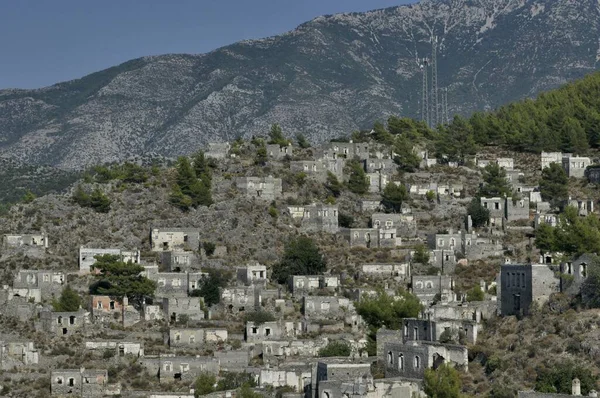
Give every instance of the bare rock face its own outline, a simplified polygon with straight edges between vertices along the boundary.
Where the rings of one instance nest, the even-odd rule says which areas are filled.
[[[449,114],[489,109],[514,100],[532,96],[598,69],[600,58],[600,2],[595,0],[424,0],[417,4],[367,12],[318,17],[283,35],[260,40],[240,42],[203,55],[170,55],[142,58],[72,81],[37,90],[0,90],[0,155],[31,163],[51,165],[71,169],[153,153],[168,156],[190,153],[209,141],[228,140],[265,133],[271,123],[280,123],[288,135],[301,131],[315,143],[365,127],[392,114],[420,118],[422,75],[418,59],[431,56],[431,39],[438,37],[439,87],[448,89]]]

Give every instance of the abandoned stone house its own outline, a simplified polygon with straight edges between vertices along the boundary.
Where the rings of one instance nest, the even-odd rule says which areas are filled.
[[[246,322],[245,331],[245,340],[248,342],[256,342],[266,340],[289,338],[296,336],[296,329],[293,322],[272,321],[261,323],[257,323],[248,321],[250,322]]]
[[[329,172],[335,175],[338,179],[342,179],[344,175],[344,168],[346,163],[345,159],[328,159],[312,160],[290,161],[290,171],[297,173],[304,173],[321,181],[325,181]]]
[[[247,372],[250,360],[249,354],[249,350],[220,350],[214,352],[213,357],[218,361],[221,372]]]
[[[500,314],[504,316],[517,315],[528,315],[533,303],[540,307],[548,300],[551,294],[559,292],[560,288],[560,282],[551,268],[545,264],[529,264],[525,265],[503,264],[501,268],[497,290]]]
[[[386,172],[384,174],[392,174],[397,170],[397,166],[393,159],[387,158],[388,159],[370,158],[363,160],[363,166],[366,173]]]
[[[359,247],[374,248],[379,247],[379,230],[376,228],[340,228],[339,233],[345,240],[349,242],[350,247]]]
[[[151,357],[147,356],[139,359],[138,363],[144,367],[151,376],[156,376],[161,383],[166,382],[171,382],[175,380],[192,381],[196,380],[200,373],[206,372],[217,375],[220,369],[218,360],[212,357],[194,356],[170,356],[162,355],[159,357]]]
[[[317,149],[316,158],[319,159],[329,159],[333,160],[342,158],[343,159],[350,159],[357,157],[361,160],[370,158],[370,149],[368,143],[361,143],[329,142],[331,143],[326,143]]]
[[[122,303],[108,296],[98,295],[90,295],[91,306],[91,320],[95,323],[104,323],[108,324],[113,323],[119,323],[126,327],[132,326],[133,325],[141,320],[141,313],[129,304],[127,297],[124,297]]]
[[[496,300],[486,300],[488,301],[468,302],[462,301],[458,302],[442,303],[444,302],[438,303],[426,309],[423,313],[421,317],[438,321],[445,320],[474,321],[472,322],[480,323],[485,320],[489,319],[497,314],[498,306]]]
[[[302,299],[302,312],[305,317],[317,319],[321,318],[336,319],[344,319],[347,314],[354,313],[354,307],[352,303],[348,298],[335,296],[304,296]]]
[[[425,196],[429,192],[433,192],[437,196],[460,197],[464,188],[463,184],[457,183],[450,183],[440,184],[433,182],[426,184],[407,184],[407,188],[408,192],[412,195]]]
[[[293,147],[291,144],[282,146],[278,144],[267,144],[266,147],[268,157],[276,160],[280,160],[286,157],[286,156],[291,157],[293,154]]]
[[[374,213],[371,217],[371,226],[380,230],[395,230],[395,235],[390,239],[409,238],[416,237],[418,231],[416,218],[411,214]],[[401,243],[397,240],[396,246]]]
[[[65,273],[59,271],[43,270],[19,270],[13,282],[13,288],[15,291],[19,291],[23,289],[39,289],[40,291],[41,298],[49,298],[53,295],[59,294],[64,286],[66,279]]]
[[[51,392],[53,396],[70,396],[93,397],[100,397],[104,396],[105,389],[108,382],[108,374],[107,370],[95,369],[67,369],[53,370],[51,374]]]
[[[339,276],[321,275],[295,275],[290,277],[288,284],[289,289],[292,293],[292,297],[297,297],[318,291],[319,290],[326,290],[332,292],[337,292],[341,285]]]
[[[329,341],[326,337],[321,339],[303,340],[302,341],[289,339],[279,340],[265,340],[260,343],[260,349],[264,358],[268,359],[273,358],[280,358],[284,359],[290,357],[303,357],[308,358],[317,357],[319,352],[322,348],[326,347]]]
[[[429,318],[420,319],[414,318],[405,318],[403,321],[403,342],[414,341],[422,341],[439,342],[442,338],[447,339],[451,339],[456,342],[460,341],[465,343],[475,344],[479,327],[478,323],[472,320],[452,319],[439,319],[433,320]]]
[[[395,264],[363,264],[360,268],[362,275],[375,279],[384,279],[399,278],[404,279],[410,276],[410,265],[407,263],[397,263]]]
[[[185,272],[189,271],[200,270],[201,263],[200,262],[200,257],[195,251],[174,250],[170,251],[161,252],[161,263],[168,272]]]
[[[542,152],[541,155],[541,170],[542,170],[547,167],[549,167],[551,163],[556,163],[560,165],[562,165],[562,161],[563,155],[561,152]]]
[[[586,168],[591,165],[591,160],[589,157],[573,156],[564,155],[562,159],[562,165],[566,172],[569,177],[580,178],[584,178]]]
[[[584,217],[594,212],[594,200],[584,200],[572,199],[570,196],[566,205],[576,208],[580,216]]]
[[[120,357],[130,356],[139,357],[144,357],[144,347],[143,342],[133,341],[108,340],[104,341],[85,341],[85,349],[92,351],[100,351],[104,352],[109,351],[113,351],[115,356]]]
[[[215,159],[223,159],[227,158],[231,149],[230,143],[226,142],[212,142],[208,144],[207,149],[204,154],[206,158]]]
[[[529,211],[530,204],[529,198],[514,199],[512,198],[506,198],[506,211],[505,218],[509,222],[520,220],[530,220],[530,209]]]
[[[54,312],[47,310],[41,310],[39,317],[39,321],[36,326],[36,329],[51,334],[62,336],[69,336],[80,331],[84,331],[90,322],[90,316],[89,312],[82,310],[75,312]]]
[[[247,197],[263,199],[263,200],[270,201],[274,200],[282,195],[282,180],[279,178],[275,178],[271,176],[266,177],[239,177],[235,178],[235,184],[238,190]]]
[[[305,232],[325,232],[334,234],[338,232],[338,220],[339,214],[337,205],[315,204],[305,206],[300,206],[288,207],[288,212],[293,219],[301,221],[301,230]]]
[[[372,212],[376,212],[381,210],[383,206],[381,204],[381,200],[360,199],[356,204],[356,208],[359,212],[363,213]]]
[[[513,190],[518,190],[517,188],[522,182],[524,177],[524,173],[521,171],[517,169],[514,169],[510,170],[506,170],[506,179],[510,185]]]
[[[379,170],[370,173],[366,173],[366,175],[369,185],[368,191],[371,193],[378,193],[382,192],[390,180],[391,174],[388,170]]]
[[[12,342],[0,341],[0,370],[10,370],[26,366],[38,364],[40,359],[38,350],[35,347],[34,342]]]
[[[460,231],[456,232],[451,229],[449,231],[440,233],[432,234],[428,235],[427,239],[429,248],[433,250],[445,250],[457,252],[463,252],[463,232]]]
[[[250,311],[260,307],[263,300],[263,293],[267,289],[262,289],[258,286],[250,285],[252,286],[238,287],[233,287],[223,288],[221,291],[221,300],[220,305],[231,313],[235,312]],[[268,291],[266,296],[269,296]]]
[[[596,184],[600,183],[600,166],[598,165],[592,165],[587,167],[584,173],[585,177],[587,178],[590,183]]]
[[[456,300],[454,292],[454,281],[452,277],[443,275],[432,276],[412,275],[411,280],[410,291],[421,300],[421,302],[427,305],[431,304],[434,300],[447,302]]]
[[[457,264],[457,257],[455,249],[451,249],[443,250],[445,249],[435,250],[435,249],[430,251],[429,264],[432,266],[441,270],[442,274],[447,274],[453,272]]]
[[[164,228],[166,229],[153,228],[150,237],[152,251],[157,251],[161,252],[166,251],[171,251],[176,249],[193,251],[199,249],[200,239],[200,235],[199,230],[188,228]]]
[[[92,266],[96,261],[95,256],[112,255],[119,256],[121,261],[134,263],[135,264],[139,264],[141,260],[139,250],[126,251],[121,249],[113,248],[104,249],[100,248],[86,248],[80,245],[79,252],[79,267],[80,273],[89,273]]]
[[[352,382],[357,384],[368,390],[372,388],[373,380],[370,367],[370,363],[351,363],[347,360],[336,358],[325,359],[321,358],[317,363],[313,373],[312,388],[315,392],[315,397],[324,398],[334,398],[337,390],[341,396],[340,386],[336,383],[331,383],[338,381]]]
[[[589,269],[588,268],[590,264],[594,264],[597,260],[595,255],[591,254],[584,254],[570,261],[565,261],[560,264],[560,271],[561,275],[560,284],[560,291],[572,295],[576,295],[580,293],[582,284],[587,278]]]
[[[24,246],[44,248],[48,248],[49,238],[44,234],[23,234],[19,235],[11,234],[4,234],[3,237],[3,243],[4,247],[9,248],[14,248]]]
[[[480,202],[483,207],[489,211],[489,225],[493,227],[501,227],[504,225],[505,209],[506,199],[499,197],[489,198],[481,197]]]
[[[156,298],[172,297],[183,298],[188,296],[189,288],[188,277],[189,273],[169,272],[160,272],[158,273],[148,275],[148,278],[156,282],[157,283],[155,293]]]
[[[268,282],[267,271],[267,267],[258,263],[257,261],[253,263],[249,263],[243,267],[239,267],[236,269],[237,279],[241,284],[248,286],[256,284],[264,284]]]
[[[178,298],[172,297],[167,297],[163,299],[163,310],[165,318],[173,322],[176,321],[180,321],[182,316],[186,316],[190,321],[197,321],[205,319],[204,310],[204,304],[201,297],[182,297]]]
[[[277,367],[260,368],[260,371],[258,383],[261,388],[273,387],[274,388],[290,386],[297,393],[309,394],[311,390],[312,372],[312,368],[310,363],[303,363],[295,362],[293,363],[285,363]]]
[[[421,379],[424,377],[425,369],[436,369],[440,366],[445,363],[456,366],[468,367],[468,349],[464,346],[438,343],[429,341],[416,341],[413,340],[404,342],[386,342],[384,348],[384,358],[379,358],[385,361],[386,366],[385,371],[385,377],[399,377],[417,379]]]
[[[539,228],[539,226],[543,224],[547,224],[552,227],[556,227],[558,224],[558,215],[556,214],[541,212],[540,211],[536,211],[534,215],[534,227],[535,229]]]
[[[207,344],[215,344],[228,341],[228,333],[227,329],[221,328],[170,328],[168,334],[165,334],[165,343],[172,347],[201,347]]]
[[[484,159],[476,159],[476,166],[480,168],[484,168],[490,164],[496,164],[501,168],[503,168],[507,170],[512,170],[514,167],[514,159],[512,158],[498,158],[494,160]]]

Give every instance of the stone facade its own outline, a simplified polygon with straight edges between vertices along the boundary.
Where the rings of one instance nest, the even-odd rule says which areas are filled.
[[[89,350],[96,351],[114,351],[115,356],[122,357],[129,356],[140,357],[144,357],[144,352],[143,343],[139,342],[125,341],[87,341],[85,344],[85,348]]]
[[[417,296],[423,303],[430,304],[438,294],[441,300],[448,301],[454,301],[454,281],[452,277],[440,275],[434,276],[419,276],[413,275],[411,278],[411,292]]]
[[[468,367],[468,351],[466,347],[457,345],[444,344],[426,341],[408,341],[405,343],[386,343],[384,347],[384,360],[386,365],[385,372],[386,377],[399,377],[417,379],[422,379],[426,368],[436,369],[443,364],[446,363],[456,366]]]
[[[8,342],[0,341],[0,370],[10,370],[27,366],[34,365],[39,363],[39,353],[33,342]]]
[[[559,291],[560,287],[560,280],[555,276],[554,271],[544,264],[515,265],[511,264],[502,264],[497,292],[500,304],[500,314],[505,316],[510,315],[526,315],[529,313],[531,306],[534,302],[539,306],[543,305],[549,298],[551,294]]]
[[[286,156],[291,157],[293,154],[293,145],[280,146],[279,144],[267,144],[266,147],[268,157],[278,160],[285,158]]]
[[[4,247],[11,248],[19,247],[24,246],[44,248],[48,248],[49,242],[49,238],[44,234],[24,234],[20,235],[6,234],[3,237],[3,241]]]
[[[195,347],[199,348],[204,346],[206,344],[215,344],[221,342],[226,342],[228,339],[228,333],[227,329],[203,328],[171,328],[166,336],[168,340],[167,341],[170,347]]]
[[[564,169],[569,177],[580,178],[584,178],[586,168],[591,165],[591,160],[589,157],[571,156],[564,156],[562,160],[562,164]]]
[[[205,372],[217,375],[220,369],[218,360],[212,357],[188,356],[161,356],[159,357],[144,357],[139,360],[139,364],[146,368],[146,369],[151,376],[157,376],[160,382],[171,382],[175,380],[179,380],[192,382],[197,378],[200,373]]]
[[[304,296],[302,300],[303,305],[302,307],[303,315],[308,318],[316,318],[314,319],[325,318],[331,319],[338,318],[344,318],[345,314],[343,308],[352,313],[354,308],[350,300],[344,297],[314,296]]]
[[[391,239],[397,238],[398,239],[402,237],[407,238],[411,238],[417,236],[417,225],[416,218],[411,214],[399,214],[375,213],[371,216],[371,226],[380,230],[380,234],[384,230],[394,231],[395,236]],[[400,244],[400,242],[396,242],[396,246]]]
[[[258,283],[263,284],[268,282],[267,273],[267,267],[256,262],[254,263],[250,263],[243,267],[239,267],[236,271],[237,275],[237,280],[243,284],[249,286]]]
[[[114,248],[103,249],[99,248],[86,248],[82,246],[79,249],[79,269],[81,273],[90,273],[91,267],[96,261],[95,256],[112,255],[119,256],[122,262],[131,262],[135,264],[140,264],[140,250],[127,251]]]
[[[199,230],[188,228],[168,228],[162,229],[154,228],[151,232],[151,243],[152,251],[156,251],[161,252],[166,251],[170,251],[178,249],[183,250],[198,250],[200,241],[199,234]]]
[[[171,297],[163,299],[163,308],[165,319],[168,319],[172,321],[179,321],[183,314],[193,321],[203,320],[205,318],[204,313],[204,304],[202,298],[198,297],[190,297],[174,298]]]
[[[395,278],[400,278],[404,279],[410,276],[410,267],[408,263],[401,263],[399,264],[365,264],[361,265],[360,269],[362,274],[370,278],[384,279]]]
[[[174,250],[161,253],[161,262],[168,272],[183,272],[196,270],[200,270],[201,264],[199,255],[195,251]]]
[[[51,391],[53,396],[58,396],[103,397],[106,386],[108,382],[108,374],[107,370],[87,369],[62,370],[53,370],[51,374]]]
[[[560,283],[560,291],[567,294],[576,295],[580,293],[582,284],[587,278],[589,265],[595,263],[597,260],[594,254],[584,254],[571,261],[567,261],[560,264],[560,272],[562,275]]]
[[[63,272],[47,270],[20,270],[13,281],[13,288],[15,291],[25,289],[39,289],[42,298],[49,298],[53,295],[59,295],[64,286],[67,278]]]
[[[379,247],[379,230],[376,228],[340,228],[339,232],[344,239],[350,243],[350,247],[361,247],[372,248]]]
[[[309,206],[302,206],[288,207],[288,211],[292,218],[301,222],[301,229],[305,232],[317,232],[338,233],[338,220],[339,214],[337,205],[314,204]]]
[[[69,336],[85,330],[88,326],[90,322],[90,314],[83,310],[76,312],[53,312],[46,310],[40,312],[40,318],[38,330],[40,330],[50,334],[61,336]]]
[[[213,143],[208,143],[208,147],[205,153],[205,158],[216,159],[224,159],[228,157],[231,149],[231,145],[227,142],[222,143],[212,142]]]
[[[293,296],[297,297],[320,290],[328,290],[332,292],[337,291],[341,285],[339,276],[315,275],[316,276],[298,275],[293,275],[289,281],[289,288]]]
[[[300,161],[290,161],[290,171],[297,173],[304,173],[321,181],[325,181],[329,172],[335,175],[338,179],[342,179],[344,174],[343,171],[346,163],[345,159],[340,158],[338,159],[304,160]]]
[[[274,178],[270,176],[268,177],[239,177],[235,178],[235,185],[239,191],[248,197],[256,198],[268,201],[274,200],[282,195],[282,180],[279,178]]]

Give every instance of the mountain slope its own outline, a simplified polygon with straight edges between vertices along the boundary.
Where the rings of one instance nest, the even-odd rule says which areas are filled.
[[[439,43],[439,87],[448,87],[449,113],[463,113],[490,108],[552,88],[597,69],[600,58],[600,2],[596,0],[425,0],[418,4],[368,12],[319,17],[286,34],[261,40],[240,42],[204,55],[169,55],[137,59],[77,80],[37,90],[0,90],[0,155],[67,168],[78,168],[92,164],[123,159],[133,155],[154,153],[170,156],[191,152],[207,141],[232,139],[240,135],[264,134],[271,123],[279,122],[289,134],[302,131],[315,142],[371,125],[374,120],[394,114],[420,117],[421,73],[417,58],[431,57],[431,38],[437,36]]]

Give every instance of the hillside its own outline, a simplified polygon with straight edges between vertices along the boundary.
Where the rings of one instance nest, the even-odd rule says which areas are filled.
[[[373,121],[392,115],[420,116],[421,74],[417,58],[431,57],[431,38],[437,36],[439,43],[439,85],[448,89],[449,112],[467,115],[474,111],[488,109],[550,89],[597,69],[600,58],[600,8],[596,0],[524,0],[424,0],[418,4],[368,12],[319,17],[279,36],[234,44],[203,55],[168,55],[136,59],[80,79],[36,90],[0,90],[0,154],[20,161],[76,169],[96,164],[122,160],[138,154],[173,156],[192,152],[207,141],[231,140],[238,136],[264,134],[272,123],[279,122],[288,133],[304,132],[314,143],[372,125]]]

